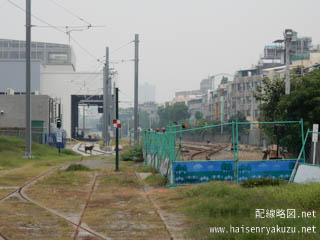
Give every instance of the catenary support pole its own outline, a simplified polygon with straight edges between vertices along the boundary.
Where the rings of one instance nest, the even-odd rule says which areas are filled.
[[[293,31],[290,29],[286,29],[284,35],[285,40],[285,44],[286,62],[286,69],[285,86],[285,94],[288,95],[290,94],[290,67],[291,61],[290,63],[291,58],[290,53],[291,42],[293,34]]]
[[[115,171],[119,171],[119,129],[120,128],[116,127],[116,144],[115,148],[116,152],[116,162]],[[115,108],[116,107],[115,111],[116,117],[115,115],[116,120],[119,120],[119,98],[118,94],[119,90],[118,88],[115,88],[115,96],[116,100],[116,104]]]
[[[137,146],[138,144],[138,88],[139,70],[139,35],[137,34],[135,34],[135,56],[134,63],[135,61],[134,78],[134,145]]]
[[[26,148],[25,157],[28,158],[32,158],[31,139],[31,86],[31,0],[26,0],[26,134],[25,138],[26,144]]]
[[[107,146],[109,143],[109,130],[108,132],[109,124],[109,115],[110,109],[109,104],[109,90],[108,92],[109,86],[108,87],[109,81],[109,49],[107,46],[106,51],[106,61],[104,71],[103,90],[103,130],[104,144]]]

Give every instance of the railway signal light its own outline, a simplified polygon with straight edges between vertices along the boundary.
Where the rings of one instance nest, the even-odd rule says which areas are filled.
[[[62,125],[61,120],[59,117],[56,121],[56,125],[58,129],[60,129]]]

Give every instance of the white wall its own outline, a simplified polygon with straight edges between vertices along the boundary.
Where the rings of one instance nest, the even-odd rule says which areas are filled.
[[[103,72],[74,72],[72,66],[67,67],[62,65],[60,69],[58,66],[51,67],[48,64],[41,74],[40,79],[40,93],[48,95],[53,98],[60,98],[62,105],[63,123],[63,127],[67,132],[69,138],[71,134],[71,95],[101,95],[103,91]]]

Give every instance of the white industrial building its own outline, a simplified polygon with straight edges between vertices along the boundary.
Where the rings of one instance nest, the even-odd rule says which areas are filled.
[[[63,127],[67,132],[68,136],[71,136],[71,115],[72,111],[71,106],[71,95],[102,95],[103,89],[103,72],[75,72],[71,66],[48,66],[43,69],[40,78],[40,94],[47,95],[53,98],[61,99],[62,109]]]
[[[67,132],[68,137],[71,137],[74,125],[71,121],[72,117],[72,96],[83,96],[84,100],[89,95],[100,96],[99,102],[103,91],[103,76],[102,65],[100,71],[96,72],[76,72],[75,57],[72,47],[68,45],[51,43],[36,42],[32,42],[31,55],[32,60],[31,79],[31,89],[34,94],[47,95],[53,98],[61,101],[62,109],[62,113],[63,127]],[[8,89],[12,89],[17,93],[22,94],[25,90],[25,41],[4,39],[0,39],[0,93],[6,93]]]

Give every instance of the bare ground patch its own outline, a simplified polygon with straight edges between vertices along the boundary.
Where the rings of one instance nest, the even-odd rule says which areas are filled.
[[[170,236],[164,224],[152,205],[140,190],[142,185],[132,172],[128,171],[115,173],[110,170],[106,175],[99,177],[98,186],[93,195],[83,219],[83,221],[89,225],[89,227],[100,233],[113,239],[117,239],[121,240],[128,239],[170,239]]]
[[[91,181],[93,176],[93,172],[74,172],[58,171],[48,176],[26,189],[25,193],[32,199],[39,203],[43,206],[57,211],[65,216],[73,222],[77,222],[89,191]]]
[[[47,170],[51,168],[49,167],[30,167],[26,168],[23,168],[15,171],[11,171],[6,174],[2,176],[0,176],[0,186],[21,186],[25,183],[40,175]]]
[[[74,229],[72,226],[62,219],[57,217],[50,213],[40,208],[33,204],[27,202],[15,197],[13,197],[1,203],[0,208],[0,232],[9,239],[16,239],[33,240],[37,239],[56,240],[70,240]]]

